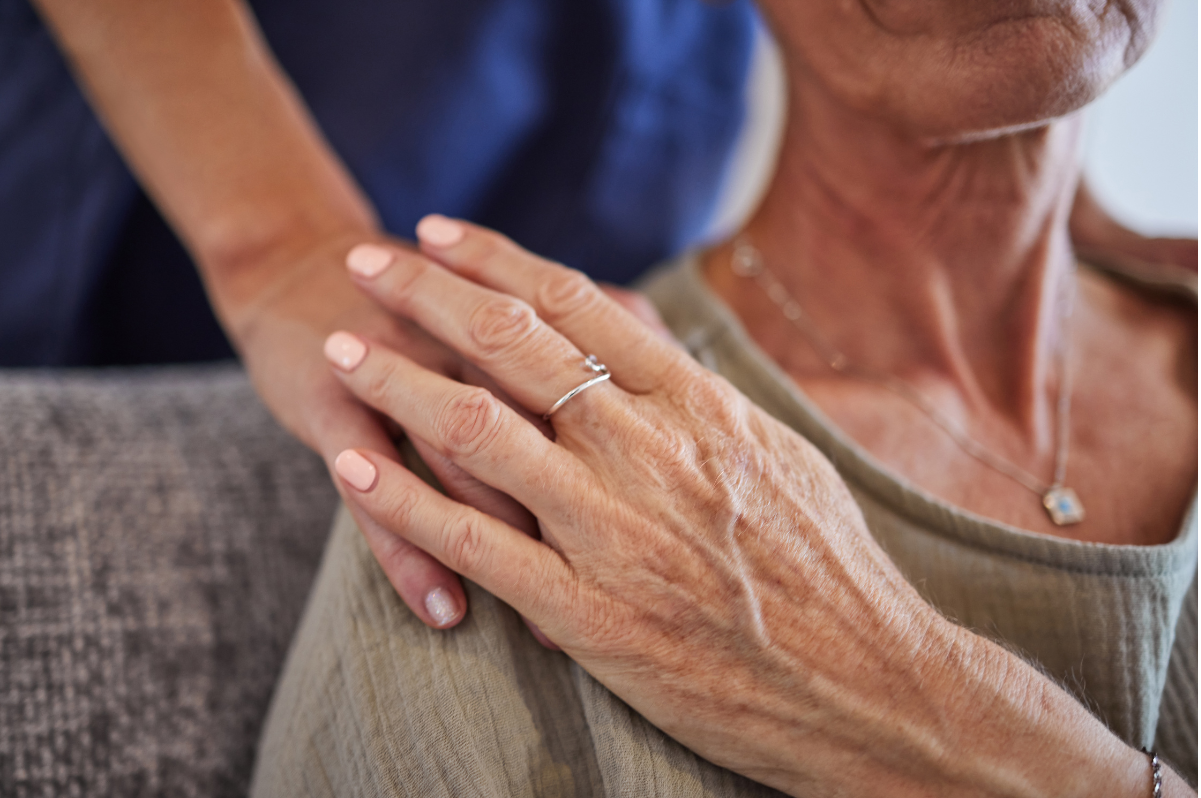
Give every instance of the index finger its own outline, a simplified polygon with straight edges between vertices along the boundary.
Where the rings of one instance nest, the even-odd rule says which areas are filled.
[[[474,283],[424,256],[394,248],[360,245],[348,254],[348,266],[360,286],[388,310],[406,316],[480,368],[511,397],[538,416],[547,412],[558,400],[593,376],[586,360],[586,354],[542,319],[522,300]],[[599,412],[606,402],[619,401],[611,384],[593,389],[572,404],[561,420],[574,414],[593,415]],[[362,255],[377,252],[388,259],[381,268],[371,271],[362,269]]]
[[[417,225],[417,234],[422,251],[473,282],[526,301],[542,319],[587,353],[594,353],[621,378],[622,387],[633,393],[647,393],[674,381],[673,366],[687,357],[609,297],[584,274],[530,253],[499,233],[456,219],[430,214]]]

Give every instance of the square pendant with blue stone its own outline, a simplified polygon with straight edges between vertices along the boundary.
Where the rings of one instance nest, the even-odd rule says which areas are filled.
[[[1085,514],[1084,508],[1077,495],[1070,487],[1052,487],[1043,497],[1043,503],[1052,521],[1057,525],[1062,526],[1076,524],[1084,520]]]

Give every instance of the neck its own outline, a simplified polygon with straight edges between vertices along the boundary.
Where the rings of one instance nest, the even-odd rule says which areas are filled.
[[[1071,118],[1034,129],[971,142],[937,143],[908,136],[863,113],[840,106],[817,87],[795,81],[778,169],[764,200],[745,230],[774,274],[798,300],[826,338],[856,364],[917,382],[933,378],[950,382],[970,408],[989,406],[1045,440],[1053,426],[1049,380],[1058,379],[1055,366],[1073,260],[1066,222],[1077,177],[1078,119]],[[713,275],[729,248],[715,252]]]

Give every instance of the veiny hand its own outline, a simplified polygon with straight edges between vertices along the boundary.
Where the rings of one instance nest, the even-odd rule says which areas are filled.
[[[1004,650],[948,623],[919,598],[873,541],[853,500],[830,464],[810,445],[630,316],[582,276],[524,252],[495,233],[431,216],[417,228],[426,256],[395,248],[379,258],[387,267],[354,278],[381,305],[412,320],[486,372],[528,413],[520,415],[487,390],[461,384],[422,366],[376,337],[338,332],[326,344],[340,380],[354,393],[463,470],[528,507],[539,520],[541,542],[488,514],[441,496],[393,461],[389,452],[365,447],[341,453],[336,462],[351,504],[494,593],[535,622],[576,661],[665,732],[720,765],[795,794],[1109,794],[1148,782],[1146,760],[1117,741],[1075,701]],[[593,374],[583,366],[587,354],[596,354],[614,376],[571,399],[552,417],[554,441],[529,420]]]
[[[333,329],[351,329],[385,343],[434,371],[479,384],[491,385],[490,381],[415,326],[388,313],[352,285],[344,265],[352,245],[362,238],[330,240],[295,259],[278,285],[256,289],[257,300],[243,308],[231,319],[230,328],[256,389],[276,417],[301,440],[324,457],[332,472],[336,454],[349,447],[361,447],[397,456],[384,419],[355,398],[332,374],[321,352],[321,344]],[[466,598],[457,576],[427,554],[376,524],[370,516],[350,505],[370,547],[399,595],[425,623],[442,628],[456,625],[467,611]],[[532,533],[536,530],[530,514],[510,499],[479,482],[417,440],[414,445],[451,496]],[[334,479],[339,491],[345,494],[342,481]]]

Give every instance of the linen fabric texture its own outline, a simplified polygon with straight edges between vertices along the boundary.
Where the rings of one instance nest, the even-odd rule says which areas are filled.
[[[753,796],[777,794],[698,757],[658,731],[561,654],[541,649],[511,609],[469,584],[470,612],[464,623],[450,631],[429,630],[399,602],[346,513],[341,513],[267,720],[252,790],[254,798],[281,796]],[[958,623],[1004,644],[1055,679],[1132,746],[1154,746],[1190,780],[1196,782],[1197,521],[1195,501],[1173,543],[1144,547],[1089,544],[1028,533],[968,514],[916,489],[888,472],[836,429],[751,341],[734,316],[707,290],[693,258],[686,258],[657,275],[645,288],[675,334],[701,362],[726,377],[752,400],[816,444],[846,479],[876,538],[926,599]]]

